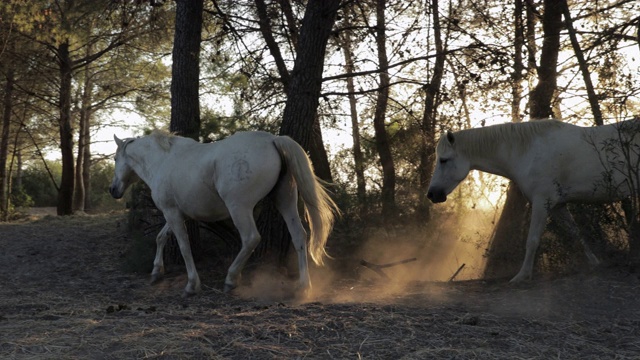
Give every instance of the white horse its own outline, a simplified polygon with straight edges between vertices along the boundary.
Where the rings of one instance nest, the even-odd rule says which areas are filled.
[[[148,136],[121,140],[113,135],[118,147],[115,156],[115,174],[109,191],[114,198],[120,198],[131,183],[140,178],[150,187],[153,200],[166,219],[166,224],[157,236],[157,248],[152,275],[152,283],[160,279],[164,274],[163,249],[171,232],[175,235],[188,272],[188,281],[183,294],[190,295],[201,290],[200,280],[192,256],[188,236],[184,223],[187,218],[203,221],[214,221],[231,218],[239,231],[242,242],[242,248],[230,267],[225,280],[225,292],[237,287],[242,268],[261,239],[254,220],[253,211],[257,202],[272,193],[277,208],[284,218],[297,253],[299,269],[299,287],[304,293],[311,288],[307,258],[308,253],[316,264],[322,265],[325,253],[325,245],[333,224],[335,214],[339,213],[338,208],[314,174],[310,160],[300,145],[290,138],[262,132],[241,132],[217,142],[205,144],[187,138],[155,132]],[[308,247],[304,230],[298,211],[298,190],[305,205],[305,213],[309,222],[310,238]]]
[[[550,213],[572,228],[571,234],[579,237],[589,261],[593,265],[598,264],[598,260],[589,249],[577,230],[577,225],[564,204],[568,202],[610,202],[623,199],[631,194],[638,194],[640,175],[640,120],[634,120],[596,127],[581,127],[554,120],[544,120],[515,124],[511,123],[446,133],[438,142],[436,152],[436,165],[427,196],[435,203],[443,202],[471,170],[475,169],[503,176],[513,181],[530,202],[532,212],[526,247],[525,259],[519,272],[510,282],[518,282],[531,277],[535,253]]]

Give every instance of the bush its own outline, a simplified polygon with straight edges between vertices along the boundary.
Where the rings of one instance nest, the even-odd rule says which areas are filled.
[[[45,167],[40,161],[32,164],[23,171],[22,178],[22,188],[25,194],[29,196],[33,202],[30,206],[41,207],[51,207],[57,205],[58,191]],[[52,173],[54,179],[59,184],[61,177],[61,162],[48,162],[47,164]]]

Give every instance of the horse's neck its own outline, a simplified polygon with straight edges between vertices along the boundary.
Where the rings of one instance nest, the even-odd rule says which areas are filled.
[[[511,179],[514,177],[511,171],[511,167],[508,160],[501,157],[483,157],[476,157],[475,159],[471,159],[471,169],[485,172],[493,174],[498,175]]]
[[[130,164],[140,179],[148,184],[152,181],[155,173],[154,169],[158,169],[160,165],[164,160],[168,153],[168,152],[160,148],[157,144],[154,144],[150,147],[136,147],[132,149],[129,155],[131,158]]]
[[[496,142],[496,138],[489,141],[476,137],[470,138],[463,140],[468,142],[477,141],[477,144],[471,144],[465,147],[464,154],[470,162],[471,170],[477,170],[506,177],[511,179],[514,174],[512,173],[514,157],[515,152],[511,149],[503,142]],[[486,145],[491,143],[491,147]],[[487,150],[482,150],[484,148]]]

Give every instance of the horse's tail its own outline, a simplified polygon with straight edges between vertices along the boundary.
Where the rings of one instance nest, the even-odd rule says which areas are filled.
[[[279,136],[274,139],[274,144],[281,156],[284,160],[287,170],[292,174],[295,181],[300,195],[305,205],[305,215],[309,225],[310,234],[309,245],[309,254],[314,262],[319,265],[324,264],[323,257],[327,255],[325,248],[328,236],[332,229],[335,217],[340,214],[340,210],[329,195],[323,184],[325,182],[315,176],[311,162],[305,151],[297,142],[286,136]]]

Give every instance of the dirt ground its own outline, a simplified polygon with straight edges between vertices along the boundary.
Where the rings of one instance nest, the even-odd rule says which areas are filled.
[[[414,282],[400,290],[387,291],[388,283],[374,283],[368,280],[333,278],[330,286],[306,302],[299,303],[254,293],[248,298],[226,295],[219,291],[222,278],[199,267],[204,289],[200,295],[184,299],[180,295],[185,282],[184,270],[174,271],[161,285],[148,285],[148,274],[127,273],[122,267],[122,257],[130,242],[125,233],[125,220],[122,214],[66,217],[47,216],[43,213],[29,220],[0,225],[0,359],[125,359],[142,358],[165,359],[203,358],[212,359],[433,359],[640,359],[640,278],[622,268],[610,268],[551,279],[537,279],[524,285],[512,286],[504,281]]]

